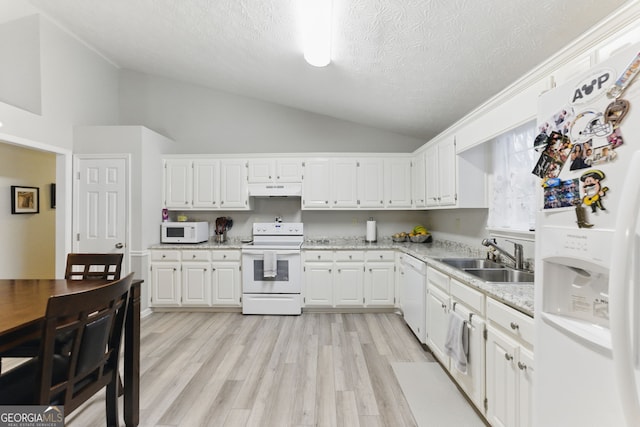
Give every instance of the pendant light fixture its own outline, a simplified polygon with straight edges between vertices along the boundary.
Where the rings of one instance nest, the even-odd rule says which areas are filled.
[[[332,6],[333,0],[300,0],[303,12],[304,52],[304,58],[309,64],[318,67],[323,67],[328,65],[331,60],[331,42]]]

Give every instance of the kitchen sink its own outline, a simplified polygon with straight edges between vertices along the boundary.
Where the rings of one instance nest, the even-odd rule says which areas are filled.
[[[486,259],[482,258],[443,258],[445,259],[440,259],[440,261],[450,266],[460,269],[472,269],[495,268],[505,268],[502,264]]]
[[[534,274],[529,272],[511,269],[512,268],[469,268],[463,270],[468,273],[477,277],[487,282],[507,283],[534,282]]]

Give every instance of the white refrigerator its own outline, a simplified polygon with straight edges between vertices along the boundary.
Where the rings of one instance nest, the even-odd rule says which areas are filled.
[[[640,77],[633,79],[640,68],[640,44],[624,49],[571,82],[543,94],[539,99],[538,124],[540,133],[534,144],[541,155],[532,173],[540,177],[541,184],[538,196],[542,206],[537,215],[536,228],[535,335],[534,348],[536,367],[534,379],[533,408],[535,426],[640,426],[639,386],[640,382],[640,301],[638,216],[640,212]]]

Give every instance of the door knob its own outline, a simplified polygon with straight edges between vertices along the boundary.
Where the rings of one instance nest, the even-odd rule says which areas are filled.
[[[115,246],[115,248],[120,249],[121,249],[125,246],[121,243],[116,243]]]

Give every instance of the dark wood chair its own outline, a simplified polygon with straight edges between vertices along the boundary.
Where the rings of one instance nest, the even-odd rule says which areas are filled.
[[[118,426],[118,368],[121,343],[129,292],[133,276],[133,272],[124,278],[85,292],[49,297],[38,356],[0,376],[0,405],[64,405],[65,417],[96,393],[106,387],[106,417],[108,426]],[[69,337],[69,346],[60,352],[56,348],[56,339],[60,336]]]
[[[119,253],[70,253],[67,257],[65,276],[66,279],[88,280],[94,279],[99,280],[116,280],[120,279],[122,266],[123,254]]]
[[[121,274],[123,254],[115,253],[70,253],[67,257],[65,275],[65,279],[76,280],[117,280],[121,278]],[[29,358],[37,356],[40,344],[39,340],[31,340],[19,346],[0,353],[0,373],[2,368],[2,358]],[[58,337],[58,341],[55,347],[59,350],[66,345],[64,337]]]

